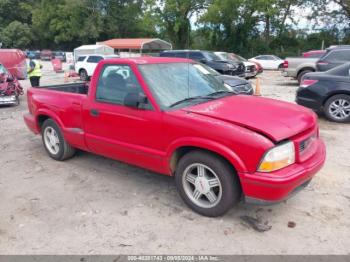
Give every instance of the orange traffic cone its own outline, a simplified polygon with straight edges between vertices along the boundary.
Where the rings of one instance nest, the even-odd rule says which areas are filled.
[[[261,96],[260,85],[260,79],[258,78],[256,78],[256,82],[254,95],[257,96]]]

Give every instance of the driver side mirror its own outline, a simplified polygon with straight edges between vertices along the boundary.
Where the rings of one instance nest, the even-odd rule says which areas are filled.
[[[136,93],[127,93],[127,94],[124,99],[124,105],[129,107],[138,108],[143,104],[147,104],[148,102],[147,98],[144,94]]]

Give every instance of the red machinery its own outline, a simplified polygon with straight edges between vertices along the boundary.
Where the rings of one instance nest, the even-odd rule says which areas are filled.
[[[0,105],[18,105],[19,103],[19,95],[23,95],[23,89],[18,80],[9,73],[7,69],[1,64],[0,65]]]
[[[62,61],[60,59],[54,58],[56,59],[52,59],[51,62],[53,66],[53,68],[56,73],[64,71],[62,69]]]

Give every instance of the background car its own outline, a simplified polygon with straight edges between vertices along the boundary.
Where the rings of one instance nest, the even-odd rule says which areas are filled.
[[[219,73],[213,69],[203,64],[194,64],[194,66],[201,66],[217,79],[225,84],[226,87],[234,93],[236,94],[240,94],[253,95],[254,91],[254,90],[250,82],[242,78],[235,76],[223,75]]]
[[[13,76],[19,79],[24,79],[27,77],[26,64],[26,57],[23,51],[22,51],[18,49],[0,49],[0,63],[6,67],[7,69],[11,74]]]
[[[350,46],[335,46],[327,49],[326,53],[317,61],[316,65],[317,71],[321,71],[322,72],[326,71],[343,64],[346,63],[350,62]]]
[[[66,60],[65,52],[59,51],[54,51],[53,53],[53,57],[62,61],[65,62]]]
[[[75,65],[75,70],[79,75],[81,80],[83,81],[87,81],[92,75],[98,63],[99,62],[104,59],[111,58],[116,58],[120,56],[114,55],[109,55],[93,54],[91,55],[82,56],[78,57],[77,61]]]
[[[276,56],[272,55],[260,55],[249,59],[249,60],[255,61],[260,63],[263,69],[277,70],[281,70],[283,67],[284,60]]]
[[[323,56],[326,52],[326,50],[312,50],[302,53],[302,57],[307,58],[319,58]]]
[[[51,60],[53,58],[53,54],[51,50],[45,49],[44,51],[43,49],[40,53],[40,59],[43,60]]]
[[[239,63],[243,63],[245,70],[244,77],[247,78],[255,77],[257,74],[257,72],[256,67],[254,63],[248,61],[242,57],[239,56],[232,53],[222,52],[216,52],[214,53],[222,59]]]
[[[337,122],[346,122],[350,121],[350,62],[325,72],[315,72],[304,75],[299,88],[297,92],[296,101],[299,104],[310,108],[317,112],[322,113],[322,111],[329,120]]]
[[[207,51],[193,50],[168,50],[160,53],[160,57],[173,57],[186,58],[194,60],[203,64],[205,64],[218,72],[222,74],[229,75],[235,75],[244,77],[245,69],[243,63],[238,63],[230,61],[225,61],[223,60],[212,52]]]

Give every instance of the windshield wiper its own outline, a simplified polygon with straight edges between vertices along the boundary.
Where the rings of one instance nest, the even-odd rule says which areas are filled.
[[[189,97],[178,101],[170,105],[169,108],[173,107],[182,103],[185,102],[198,99],[205,99],[212,100],[216,98],[209,96],[196,96],[194,97]]]
[[[214,96],[222,94],[233,94],[233,92],[232,91],[220,90],[221,91],[217,91],[209,94],[208,96]]]

